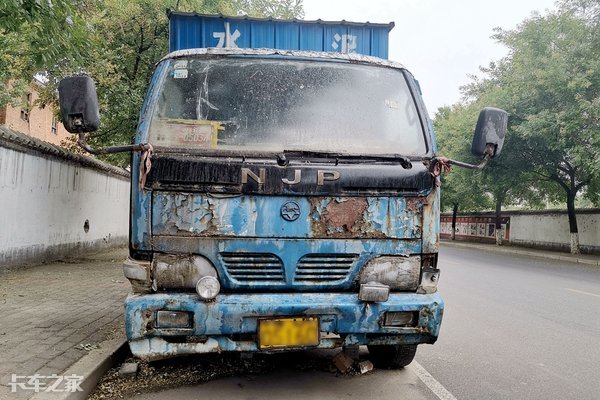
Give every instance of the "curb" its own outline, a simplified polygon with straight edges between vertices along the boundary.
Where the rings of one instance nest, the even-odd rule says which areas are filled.
[[[104,341],[100,343],[99,348],[91,351],[61,374],[65,376],[74,374],[84,377],[80,385],[82,391],[70,392],[39,393],[33,396],[30,400],[85,400],[88,396],[95,388],[97,384],[106,371],[125,358],[129,350],[127,341],[122,338]]]
[[[483,246],[475,244],[444,240],[443,240],[439,242],[443,245],[489,251],[500,253],[518,254],[533,257],[557,260],[565,261],[596,266],[600,266],[600,256],[596,259],[581,258],[572,256],[569,256],[557,253],[552,253],[526,250],[512,246],[499,247],[499,246]]]

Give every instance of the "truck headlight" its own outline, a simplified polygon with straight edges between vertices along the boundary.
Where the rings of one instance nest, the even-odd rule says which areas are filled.
[[[153,262],[153,286],[155,290],[164,289],[195,289],[198,281],[204,277],[210,276],[218,281],[218,275],[216,270],[212,263],[205,257],[198,255],[187,256],[173,255],[155,255]]]
[[[214,299],[218,294],[220,290],[220,285],[219,281],[215,277],[209,276],[205,276],[198,281],[196,286],[196,290],[199,296],[205,301]]]
[[[390,290],[403,291],[415,291],[419,285],[421,262],[420,256],[380,256],[369,261],[363,268],[360,274],[360,284],[365,284],[371,282],[377,282],[389,286]]]

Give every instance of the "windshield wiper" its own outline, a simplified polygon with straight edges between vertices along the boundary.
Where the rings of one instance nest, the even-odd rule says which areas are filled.
[[[398,162],[405,169],[412,169],[412,163],[410,158],[406,156],[400,155],[360,155],[358,156],[354,156],[361,160],[366,161],[372,161],[370,160],[377,161]]]
[[[335,152],[318,151],[310,150],[285,150],[279,154],[287,155],[302,156],[306,157],[325,158],[330,158],[334,159],[339,158],[344,155],[343,154]]]
[[[409,157],[401,155],[360,155],[340,153],[306,150],[284,150],[283,153],[279,153],[277,156],[278,164],[283,166],[288,164],[287,156],[289,155],[320,158],[335,159],[337,164],[338,159],[346,159],[357,160],[361,162],[377,161],[398,162],[405,169],[409,169],[413,167]]]

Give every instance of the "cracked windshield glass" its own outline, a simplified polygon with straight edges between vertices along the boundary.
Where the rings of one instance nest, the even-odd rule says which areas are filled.
[[[404,76],[400,70],[387,67],[377,67],[341,62],[239,58],[203,59],[170,59],[168,70],[160,90],[158,104],[155,109],[150,132],[150,141],[157,146],[203,149],[265,151],[303,150],[360,154],[388,154],[423,155],[426,151],[425,138],[413,99]]]

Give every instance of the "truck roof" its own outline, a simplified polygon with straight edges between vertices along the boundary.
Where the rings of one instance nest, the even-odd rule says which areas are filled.
[[[191,49],[173,51],[162,58],[160,62],[167,59],[173,59],[198,56],[274,56],[287,57],[301,59],[310,59],[335,60],[370,64],[400,69],[406,69],[401,63],[376,57],[353,53],[348,54],[316,51],[282,50],[276,49],[259,49],[237,48],[197,48]]]
[[[256,18],[245,16],[233,17],[229,16],[176,12],[169,11],[169,50],[173,51],[196,48],[270,48],[274,49],[350,53],[357,53],[384,58],[388,57],[389,32],[394,26],[393,22],[385,24],[365,22],[333,21],[314,20],[308,21],[295,19],[285,20],[269,18]]]

